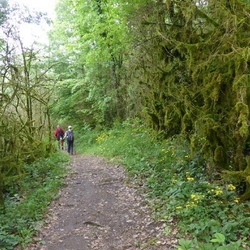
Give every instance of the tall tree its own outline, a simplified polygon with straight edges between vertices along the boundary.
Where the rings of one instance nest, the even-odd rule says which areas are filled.
[[[58,18],[55,24],[55,28],[51,33],[51,41],[57,44],[54,34],[62,34],[59,36],[61,43],[61,47],[73,59],[68,66],[75,74],[65,78],[65,83],[69,83],[69,78],[75,79],[71,81],[73,93],[70,98],[75,98],[83,103],[82,110],[77,114],[81,113],[83,119],[92,126],[99,124],[111,124],[116,119],[122,120],[126,115],[126,84],[121,76],[123,68],[123,58],[126,51],[126,26],[120,14],[121,10],[120,6],[114,1],[89,1],[85,2],[79,1],[61,1],[58,6]],[[62,30],[63,25],[71,28]],[[73,15],[69,19],[69,12]],[[58,65],[62,65],[61,61]]]
[[[236,171],[235,175],[248,183],[249,170],[248,152],[245,148],[249,140],[249,131],[248,127],[249,115],[249,24],[249,6],[246,1],[181,1],[167,0],[164,9],[162,1],[149,2],[138,10],[140,14],[136,13],[139,28],[135,30],[136,25],[130,27],[138,33],[138,39],[141,43],[136,52],[137,65],[135,64],[134,73],[138,68],[139,74],[138,81],[142,87],[141,95],[148,114],[156,128],[164,132],[167,137],[177,133],[184,133],[190,140],[191,147],[194,153],[200,152],[205,156],[209,172],[214,170],[214,168],[232,170]]]
[[[47,143],[44,139],[51,132],[47,132],[47,126],[49,118],[48,109],[50,109],[51,95],[53,91],[51,86],[53,82],[49,76],[49,71],[51,67],[45,57],[41,58],[38,47],[32,46],[28,47],[24,45],[23,40],[20,34],[20,28],[22,23],[36,23],[40,21],[43,16],[39,13],[31,14],[26,7],[24,9],[17,5],[12,6],[2,5],[2,12],[5,12],[5,20],[1,23],[0,44],[0,56],[1,60],[0,69],[1,74],[0,89],[0,126],[2,132],[0,136],[0,178],[1,182],[0,187],[0,204],[3,204],[3,192],[7,190],[11,185],[13,191],[18,187],[18,181],[23,175],[23,166],[24,162],[28,163],[33,161],[38,157],[44,156],[52,149],[51,142]]]

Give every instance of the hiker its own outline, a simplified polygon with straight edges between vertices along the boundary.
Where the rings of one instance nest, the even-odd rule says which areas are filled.
[[[71,126],[68,126],[68,129],[65,134],[64,138],[68,139],[67,140],[68,150],[67,150],[69,154],[73,155],[73,150],[74,138],[74,134]]]
[[[64,137],[65,131],[59,126],[61,125],[57,125],[57,129],[54,131],[54,135],[56,138],[58,142],[58,148],[63,150],[64,148]]]

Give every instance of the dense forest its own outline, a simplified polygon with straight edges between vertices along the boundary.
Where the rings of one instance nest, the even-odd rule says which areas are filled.
[[[5,193],[19,188],[18,183],[25,173],[24,164],[32,162],[40,157],[45,157],[55,150],[53,142],[53,130],[58,122],[62,124],[73,124],[76,131],[99,131],[112,129],[115,124],[120,124],[128,120],[137,120],[157,133],[158,140],[164,140],[178,136],[184,138],[188,143],[192,156],[202,155],[205,161],[205,174],[208,178],[215,173],[224,173],[224,178],[233,178],[244,187],[239,200],[243,202],[250,198],[250,143],[249,124],[250,84],[249,78],[250,56],[250,0],[84,0],[59,0],[56,9],[56,18],[50,21],[45,13],[35,12],[18,5],[10,5],[7,0],[0,0],[0,7],[0,55],[1,59],[0,122],[1,131],[0,140],[0,204],[4,204]],[[24,46],[19,30],[22,23],[40,24],[44,22],[50,23],[49,44],[41,44],[35,41],[30,47]]]
[[[206,159],[208,172],[230,170],[230,174],[246,182],[246,192],[242,199],[249,199],[250,191],[248,179],[250,164],[248,159],[249,143],[249,52],[249,1],[243,1],[131,1],[69,1],[65,0],[58,3],[57,10],[58,15],[50,33],[51,49],[52,58],[56,58],[54,72],[59,79],[57,95],[61,98],[57,103],[55,111],[59,117],[69,119],[79,126],[89,127],[93,129],[101,127],[111,127],[114,123],[137,117],[144,123],[158,131],[165,139],[182,133],[189,141],[193,154],[202,153]]]

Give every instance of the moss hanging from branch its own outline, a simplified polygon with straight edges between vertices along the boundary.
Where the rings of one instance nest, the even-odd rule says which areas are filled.
[[[244,170],[247,165],[244,149],[249,137],[248,125],[249,115],[250,88],[249,83],[249,47],[250,43],[249,39],[250,25],[249,7],[241,1],[233,0],[214,1],[205,2],[198,5],[194,2],[168,0],[165,4],[166,11],[161,13],[166,23],[165,27],[156,23],[163,18],[156,17],[151,11],[150,22],[145,26],[141,26],[142,31],[148,39],[150,35],[157,33],[144,48],[147,52],[144,58],[152,58],[153,60],[144,61],[144,80],[148,85],[147,92],[142,92],[151,101],[145,103],[161,123],[160,129],[164,129],[167,136],[172,136],[171,132],[178,133],[183,133],[190,139],[192,151],[202,153],[214,168],[223,169]],[[160,7],[160,3],[152,9]],[[162,117],[164,117],[164,124],[162,124]]]

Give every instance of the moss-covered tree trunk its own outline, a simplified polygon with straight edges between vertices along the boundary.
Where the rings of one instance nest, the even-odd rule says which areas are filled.
[[[160,1],[145,4],[140,10],[141,15],[137,14],[137,23],[141,23],[139,31],[135,29],[142,42],[135,52],[137,58],[141,58],[138,63],[140,67],[135,73],[141,72],[138,82],[140,83],[141,93],[147,113],[150,117],[156,128],[163,132],[167,136],[183,132],[189,139],[192,152],[203,154],[212,169],[238,171],[243,171],[247,166],[245,148],[250,139],[249,132],[249,114],[250,94],[249,77],[250,51],[249,47],[250,43],[249,35],[250,31],[250,5],[245,1],[237,0],[207,1],[200,2],[192,1],[181,1],[167,0],[164,5]]]
[[[4,200],[3,185],[3,177],[1,171],[1,166],[0,168],[0,208],[4,206]]]
[[[16,192],[20,191],[25,170],[24,166],[38,159],[36,158],[47,156],[48,152],[46,152],[47,140],[44,140],[48,128],[45,120],[40,121],[41,112],[44,112],[49,104],[52,90],[52,77],[47,77],[48,68],[50,67],[48,60],[40,54],[33,48],[29,48],[22,43],[22,39],[19,36],[19,28],[21,24],[26,22],[30,23],[34,22],[38,23],[42,18],[41,13],[34,14],[18,8],[17,6],[13,7],[6,5],[1,5],[2,15],[6,11],[6,17],[0,20],[0,24],[2,32],[0,42],[0,62],[1,60],[0,68],[1,72],[0,87],[0,179],[0,204],[3,204],[5,195],[11,196]],[[17,25],[13,20],[14,16],[20,17]]]

